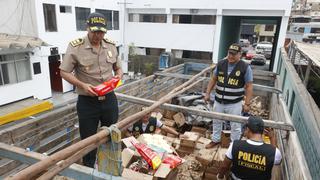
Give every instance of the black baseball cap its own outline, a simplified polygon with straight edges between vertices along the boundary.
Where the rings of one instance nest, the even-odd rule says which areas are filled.
[[[264,130],[264,123],[261,117],[255,116],[250,116],[248,119],[247,124],[246,122],[246,127],[248,127],[249,128],[251,132],[256,133],[262,134]]]
[[[241,46],[239,44],[235,43],[234,43],[231,45],[230,46],[228,50],[228,52],[232,54],[236,54],[240,52],[241,52]]]
[[[87,21],[86,23],[90,30],[91,31],[95,32],[98,31],[106,32],[107,31],[106,26],[106,19],[104,15],[100,13],[95,12],[93,13],[92,13],[88,16]]]

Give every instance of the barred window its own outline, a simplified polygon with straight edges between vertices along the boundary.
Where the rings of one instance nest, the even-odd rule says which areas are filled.
[[[77,7],[75,8],[76,16],[76,25],[77,31],[86,31],[86,22],[88,15],[89,17],[90,12],[90,8],[85,8]]]
[[[29,80],[31,80],[31,74],[30,59],[28,53],[18,53],[20,54],[1,55],[0,58],[0,85],[11,84],[17,83]]]
[[[112,30],[112,10],[108,10],[96,9],[96,12],[103,14],[105,16],[107,25],[107,30]]]

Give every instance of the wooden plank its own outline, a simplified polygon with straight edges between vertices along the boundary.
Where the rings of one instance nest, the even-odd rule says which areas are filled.
[[[41,124],[41,126],[35,126],[34,129],[32,129],[26,132],[21,134],[16,137],[13,137],[14,142],[19,142],[24,140],[30,137],[37,136],[39,136],[40,141],[41,140],[56,133],[56,132],[61,130],[62,129],[66,126],[68,126],[71,124],[75,124],[77,121],[76,112],[74,112],[72,113],[67,115],[59,119],[59,118],[56,120],[54,120],[45,124]]]
[[[56,151],[73,143],[79,141],[80,138],[78,132],[78,128],[73,127],[70,132],[66,132],[59,136],[49,141],[44,144],[40,145],[40,147],[35,147],[33,150],[41,153],[46,152],[47,154],[51,154],[51,153]],[[0,166],[0,175],[2,175],[9,171],[10,171],[18,167],[22,163],[15,161],[11,160],[7,160],[7,162],[2,163]],[[71,139],[67,141],[66,141],[69,137]]]
[[[247,117],[232,115],[221,113],[198,110],[187,107],[165,103],[159,107],[161,108],[173,111],[186,113],[189,114],[197,115],[210,118],[223,120],[228,121],[243,123],[247,123]],[[117,97],[118,98],[129,102],[148,106],[153,104],[155,102],[154,101],[146,99],[129,96],[124,94],[116,93]],[[294,131],[293,125],[285,123],[281,122],[276,122],[269,120],[264,120],[265,126],[268,127],[272,127],[272,128],[285,130]]]
[[[4,175],[5,174],[10,171],[11,171],[20,165],[21,165],[21,163],[17,161],[15,161],[8,159],[3,159],[7,161],[6,162],[2,162],[0,165],[0,176]]]
[[[119,180],[122,178],[120,177],[113,176],[103,173],[101,173],[94,169],[76,164],[72,164],[72,165],[64,170],[60,173],[61,175],[65,176],[79,180],[86,180],[90,179],[101,180]],[[27,152],[23,149],[5,144],[4,143],[0,143],[0,154],[5,157],[11,159],[19,161],[26,164],[33,164],[37,162],[46,158],[47,156],[44,155],[39,153],[33,152]]]
[[[18,124],[13,126],[11,126],[1,131],[0,132],[0,139],[2,142],[2,134],[4,134],[10,132],[10,136],[13,137],[19,136],[21,133],[22,132],[26,132],[35,127],[37,127],[47,123],[53,121],[58,118],[75,111],[75,105],[71,105],[57,109],[55,109],[47,113],[41,115],[35,118]]]
[[[73,140],[79,132],[78,133],[79,129],[76,127],[71,127],[70,131],[62,134],[55,138],[48,141],[44,144],[39,147],[36,151],[41,153],[45,152],[49,154],[49,152],[48,151],[58,144],[68,139],[71,139],[69,140],[71,143],[72,138]]]

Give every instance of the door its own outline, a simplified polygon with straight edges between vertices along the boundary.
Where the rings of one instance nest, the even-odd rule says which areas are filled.
[[[56,55],[52,56],[49,56],[48,58],[49,62],[50,76],[51,88],[53,91],[62,92],[63,92],[62,81],[62,79],[60,75],[60,68],[59,70],[60,62],[60,55]]]

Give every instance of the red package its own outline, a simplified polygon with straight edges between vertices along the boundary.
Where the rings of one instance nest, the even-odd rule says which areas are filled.
[[[166,157],[163,161],[163,163],[171,165],[170,166],[170,168],[174,168],[181,164],[182,160],[180,157],[172,155],[170,155]]]
[[[122,81],[120,79],[116,78],[112,78],[111,80],[107,81],[102,84],[98,85],[99,86],[94,87],[94,91],[99,95],[97,96],[103,96],[108,93],[114,90],[114,89],[122,84]]]
[[[161,163],[161,159],[160,159],[159,155],[146,145],[141,143],[137,143],[131,142],[137,150],[138,152],[147,162],[154,170],[158,168],[159,167]]]

